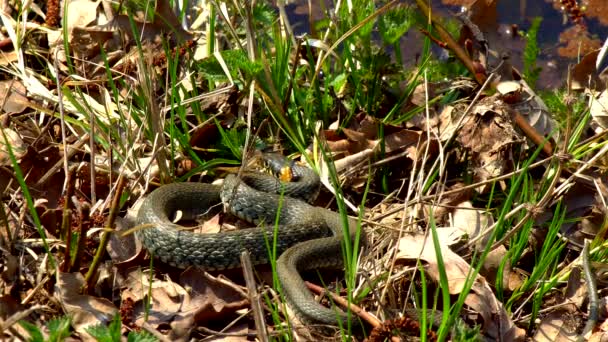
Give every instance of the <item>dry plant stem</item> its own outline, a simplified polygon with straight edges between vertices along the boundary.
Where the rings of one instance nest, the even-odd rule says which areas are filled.
[[[71,227],[71,214],[72,212],[69,206],[67,199],[64,205],[62,219],[62,226],[61,228],[62,232],[65,232],[65,239],[64,237],[65,244],[64,257],[64,261],[61,266],[61,272],[67,272],[71,268],[70,263],[71,260],[70,255],[71,238],[72,234],[70,227]],[[70,188],[69,183],[68,184],[68,188]]]
[[[525,169],[521,169],[484,181],[472,184],[455,189],[442,192],[441,194],[437,194],[427,195],[420,198],[396,207],[374,218],[375,221],[379,221],[402,210],[412,204],[422,203],[434,200],[441,195],[443,196],[456,194],[460,192],[466,191],[477,188],[480,186],[493,183],[501,180],[508,179],[515,175],[522,173]],[[528,170],[544,165],[548,161],[554,157],[548,157],[544,159],[534,163],[529,166]]]
[[[436,30],[442,40],[446,43],[448,47],[465,66],[471,73],[479,84],[484,84],[486,80],[486,76],[475,72],[475,68],[473,62],[464,49],[462,49],[445,28],[441,25],[437,19],[432,13],[431,9],[427,5],[425,0],[416,0],[418,7],[424,16],[425,15]]]
[[[559,193],[555,188],[559,180],[562,169],[562,164],[556,156],[552,157],[558,161],[557,167],[555,171],[555,174],[548,188],[548,190],[538,202],[532,206],[534,207],[528,210],[523,218],[519,221],[517,225],[506,234],[500,240],[496,242],[491,246],[490,251],[494,250],[504,243],[521,229],[527,221],[529,219],[535,216],[538,212],[542,212],[550,204],[550,200],[554,197],[554,195]],[[479,237],[485,236],[485,234],[481,234],[473,240],[478,240]],[[490,232],[491,230],[487,228],[486,232]],[[497,222],[492,226],[496,226]]]
[[[234,290],[241,295],[241,297],[247,300],[248,302],[249,298],[249,295],[245,292],[241,286],[239,286],[232,282],[220,277],[215,278],[210,275],[209,273],[205,272],[203,272],[203,277],[212,283],[217,282],[219,282],[228,287]]]
[[[568,187],[573,183],[575,178],[583,178],[583,172],[593,165],[594,165],[597,160],[603,156],[608,152],[608,144],[603,146],[601,150],[585,163],[557,188],[555,192],[557,193],[561,193]]]
[[[169,183],[170,181],[169,168],[168,170],[169,163],[166,153],[166,143],[164,137],[164,128],[162,124],[164,119],[156,102],[153,87],[153,79],[150,77],[156,73],[150,72],[148,64],[147,66],[142,60],[139,60],[138,67],[139,78],[142,91],[147,101],[147,117],[149,126],[154,135],[155,139],[153,149],[159,170],[159,177],[162,183]]]
[[[72,259],[70,272],[74,272],[78,271],[81,265],[82,256],[84,252],[85,248],[87,233],[90,227],[90,205],[85,202],[78,206],[79,218],[80,218],[79,227],[79,239],[77,244],[77,248]]]
[[[582,259],[584,276],[587,284],[587,290],[589,298],[589,312],[587,322],[578,340],[580,342],[584,341],[587,334],[593,331],[594,328],[598,321],[599,315],[599,301],[595,276],[592,272],[589,260],[589,247],[590,243],[589,240],[585,239],[584,246],[582,252]]]
[[[269,341],[266,327],[263,316],[263,312],[258,291],[257,290],[256,284],[253,273],[253,268],[249,252],[244,250],[241,255],[241,263],[243,271],[243,274],[249,294],[249,299],[253,313],[258,339],[262,342],[267,342]]]
[[[70,229],[71,221],[70,222],[72,208],[70,199],[74,192],[75,184],[75,179],[76,167],[71,167],[68,174],[66,176],[67,180],[67,187],[64,196],[63,217],[62,221],[61,230],[58,235],[61,239],[66,239],[66,243],[69,248],[69,240],[71,233]],[[57,232],[53,232],[53,233],[57,235]]]
[[[5,241],[4,236],[0,236],[0,241],[10,249],[11,254],[14,253],[14,245],[12,236],[13,236],[11,232],[7,213],[6,212],[4,203],[0,202],[0,222],[4,227],[6,232],[6,236],[8,239],[8,241]]]
[[[207,328],[203,326],[198,326],[197,329],[207,334],[212,335],[211,337],[213,338],[218,337],[243,337],[254,338],[258,336],[256,333],[228,333],[220,332]],[[205,340],[204,338],[203,341]]]
[[[327,291],[323,288],[319,286],[306,281],[305,283],[309,290],[319,295],[327,295],[331,297],[333,302],[334,302],[345,308],[349,308],[350,311],[360,317],[374,327],[380,326],[381,322],[373,316],[368,313],[362,308],[352,303],[350,303],[345,299],[330,291]]]
[[[485,89],[490,83],[493,78],[494,74],[491,74],[484,82],[474,98],[462,114],[456,125],[457,129],[443,146],[448,146],[456,138],[456,134],[460,128],[466,116],[477,102]],[[412,195],[411,190],[415,188],[412,182],[415,177],[418,160],[416,160],[412,169],[412,176],[410,179],[410,185],[408,188],[408,192],[405,203],[402,208],[395,208],[395,211],[391,210],[391,212],[395,213],[401,210],[405,210],[409,205],[422,203],[425,197],[420,197],[423,185],[428,181],[428,178],[419,182],[419,193],[416,199],[410,200]],[[445,164],[443,158],[437,158],[434,162],[430,169],[434,170],[439,164],[442,169]],[[439,192],[441,193],[429,197],[425,200],[434,200],[438,202],[440,201],[442,196],[445,196],[447,192]],[[396,241],[399,241],[402,237],[404,233],[405,221],[405,215],[399,231],[399,234]],[[383,302],[388,290],[389,283],[387,282],[382,292],[382,296],[380,298],[380,302]],[[427,123],[428,121],[428,87],[425,90],[425,98],[427,117]],[[396,258],[392,258],[389,271],[389,275],[393,273],[395,265]],[[425,150],[425,158],[423,161],[425,164],[428,153],[429,144],[427,144],[427,150]],[[443,149],[440,149],[441,157],[444,156]],[[431,133],[427,128],[427,135]],[[430,136],[427,136],[427,140],[430,141]],[[429,177],[433,174],[430,171]],[[461,187],[458,191],[463,191]],[[395,254],[397,252],[396,248],[394,252]]]
[[[31,307],[21,311],[17,312],[3,321],[0,320],[0,334],[3,334],[6,330],[11,328],[15,324],[28,316],[33,312],[45,309],[49,309],[49,307],[42,305],[35,305]]]
[[[118,183],[116,189],[111,205],[109,214],[106,223],[106,227],[110,231],[104,231],[101,236],[100,242],[93,260],[85,277],[85,285],[88,289],[92,288],[92,283],[102,259],[105,254],[106,248],[109,241],[110,234],[112,234],[115,220],[119,211],[120,198],[121,198],[126,182],[125,177],[121,174],[118,179]]]
[[[34,186],[35,188],[39,188],[46,184],[46,183],[64,164],[68,160],[81,149],[84,145],[89,139],[89,134],[87,133],[81,137],[77,142],[66,148],[68,152],[64,152],[64,158],[63,158],[55,163],[38,181]]]
[[[147,322],[142,323],[142,328],[146,331],[151,334],[160,341],[163,342],[170,342],[173,340],[170,340]]]
[[[96,177],[95,150],[96,152],[95,145],[95,115],[91,110],[90,117],[90,137],[89,141],[90,157],[89,170],[90,168],[90,181],[91,191],[90,195],[91,197],[91,203],[97,203],[96,194]]]
[[[216,336],[237,336],[237,334],[229,333],[224,332],[226,331],[233,327],[235,324],[248,315],[248,312],[245,312],[228,324],[220,331],[210,330],[212,329],[202,327],[198,327],[197,329],[210,334],[213,335],[202,339],[201,341],[211,340],[209,339],[217,340]],[[250,336],[254,337],[257,335],[253,334],[249,334],[246,336]],[[241,334],[241,336],[245,336],[245,334]]]
[[[60,121],[62,141],[63,153],[63,159],[59,161],[62,162],[64,169],[64,173],[66,176],[69,172],[68,167],[68,159],[72,157],[68,153],[67,141],[66,130],[67,130],[65,122],[65,112],[63,104],[63,93],[62,84],[60,81],[57,87],[58,105],[60,113]],[[60,75],[58,63],[59,59],[59,50],[58,48],[55,54],[54,66],[56,75]],[[64,190],[67,186],[67,176],[66,178],[66,183],[64,183]],[[41,179],[37,184],[43,180]]]
[[[39,290],[43,288],[48,281],[50,280],[50,276],[46,275],[27,295],[21,302],[22,305],[25,305],[29,303],[31,299],[39,295]]]
[[[551,143],[536,131],[520,113],[514,110],[511,110],[514,121],[517,125],[524,133],[527,137],[531,139],[537,146],[542,146],[543,152],[548,156],[553,155],[553,147]]]

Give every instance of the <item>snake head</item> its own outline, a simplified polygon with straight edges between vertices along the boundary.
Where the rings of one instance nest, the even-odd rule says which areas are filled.
[[[290,182],[297,181],[298,176],[294,173],[293,168],[296,163],[292,160],[288,159],[281,154],[273,152],[274,153],[262,153],[262,160],[265,167],[269,169],[276,178],[284,182]]]

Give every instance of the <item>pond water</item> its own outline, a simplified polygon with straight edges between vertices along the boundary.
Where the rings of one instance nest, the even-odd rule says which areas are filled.
[[[511,52],[513,65],[521,70],[522,62],[522,53],[526,42],[520,37],[513,37],[512,32],[514,27],[526,31],[535,17],[543,17],[538,36],[538,41],[541,53],[537,63],[542,69],[537,88],[551,89],[565,85],[567,75],[568,65],[576,63],[579,57],[594,49],[599,48],[608,35],[608,0],[528,0],[479,0],[476,2],[483,3],[482,10],[487,12],[480,15],[485,19],[490,19],[491,23],[483,23],[487,27],[482,27],[491,48],[507,49]],[[286,8],[296,34],[309,33],[308,0],[297,0]],[[415,28],[403,37],[402,44],[403,63],[409,66],[413,65],[422,47],[422,35]],[[463,4],[468,5],[475,1],[467,0],[432,0],[432,8],[442,16],[450,17],[461,9]],[[577,4],[585,14],[581,25],[574,23],[573,18],[563,10],[566,3]],[[325,1],[326,6],[321,6],[321,0],[311,0],[313,21],[324,17],[322,8],[331,8],[331,2]]]

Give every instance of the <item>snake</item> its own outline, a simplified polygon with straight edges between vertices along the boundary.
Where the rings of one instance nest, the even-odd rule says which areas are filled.
[[[361,242],[365,243],[365,237],[356,220],[325,208],[313,206],[309,203],[318,195],[320,187],[320,179],[314,170],[288,160],[279,153],[263,153],[262,158],[273,174],[257,172],[243,172],[239,175],[228,174],[222,185],[192,182],[174,183],[163,185],[151,192],[144,200],[137,214],[136,224],[145,227],[137,231],[138,238],[151,255],[172,266],[181,268],[196,267],[205,270],[222,270],[241,267],[240,256],[243,251],[249,251],[253,265],[270,263],[271,249],[276,248],[276,271],[282,293],[288,304],[302,322],[336,326],[359,326],[360,322],[355,317],[335,308],[328,308],[316,302],[302,279],[301,272],[321,268],[340,268],[344,266],[342,249],[344,241],[354,241],[358,234]],[[207,234],[195,233],[170,220],[179,210],[184,219],[190,220],[205,214],[213,214],[223,207],[228,212],[257,226],[253,228]],[[281,180],[276,177],[288,170],[290,181]]]

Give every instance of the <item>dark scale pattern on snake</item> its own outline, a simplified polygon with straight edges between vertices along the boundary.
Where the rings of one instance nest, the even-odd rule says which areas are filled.
[[[138,232],[139,238],[150,253],[164,262],[177,267],[195,266],[208,270],[217,270],[240,267],[240,253],[248,249],[255,264],[268,263],[267,241],[273,241],[274,223],[281,200],[277,244],[277,251],[280,256],[277,262],[277,273],[284,296],[299,318],[306,322],[347,326],[348,316],[338,309],[330,309],[317,304],[299,274],[304,270],[329,267],[338,268],[343,267],[342,241],[346,230],[353,240],[358,226],[356,220],[348,219],[348,228],[344,230],[342,217],[337,213],[323,208],[312,206],[297,197],[311,201],[319,192],[320,181],[315,172],[303,166],[291,164],[291,171],[295,179],[291,182],[282,182],[270,175],[259,173],[243,173],[240,178],[230,174],[221,186],[198,183],[178,183],[165,185],[152,192],[144,201],[138,213],[137,224],[147,226]],[[181,226],[170,222],[176,210],[181,210],[185,219],[191,219],[199,215],[221,208],[220,203],[233,215],[257,225],[262,222],[267,224],[257,228],[211,234],[197,234],[186,230]],[[284,157],[274,154],[264,154],[265,161],[277,174],[286,163]],[[358,325],[358,319],[351,317],[351,324]],[[278,195],[284,187],[284,197]]]

